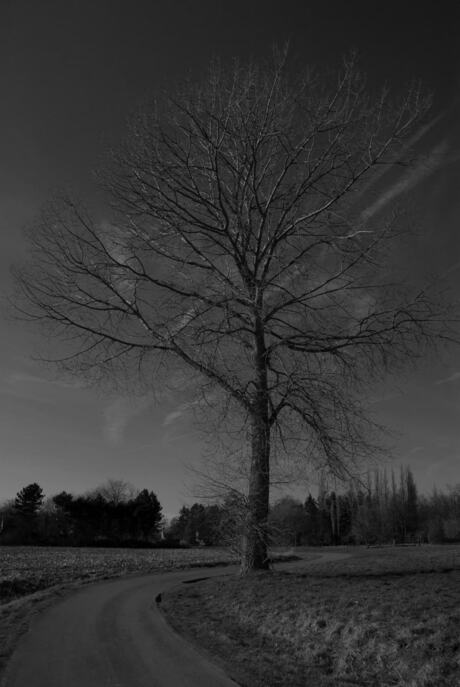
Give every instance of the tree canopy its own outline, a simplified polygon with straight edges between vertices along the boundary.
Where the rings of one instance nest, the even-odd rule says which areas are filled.
[[[102,223],[67,195],[48,205],[30,233],[32,262],[16,272],[22,312],[67,342],[61,365],[74,373],[92,375],[94,379],[125,380],[128,369],[152,386],[159,368],[170,363],[192,374],[202,395],[238,418],[249,474],[243,570],[268,567],[267,532],[271,460],[275,452],[296,453],[343,478],[356,460],[376,449],[365,397],[368,386],[420,354],[427,346],[450,337],[448,310],[432,286],[411,283],[398,261],[403,225],[392,209],[371,207],[385,171],[410,162],[408,142],[426,114],[430,103],[416,86],[409,88],[399,100],[384,89],[372,95],[353,61],[347,59],[334,76],[293,72],[284,53],[265,65],[234,65],[230,70],[215,63],[201,84],[189,84],[144,108],[132,121],[126,143],[112,153],[101,178],[113,211],[110,222]]]
[[[32,483],[21,489],[16,495],[14,503],[14,507],[17,512],[23,516],[28,517],[32,517],[36,515],[42,504],[44,499],[43,489],[36,483]]]

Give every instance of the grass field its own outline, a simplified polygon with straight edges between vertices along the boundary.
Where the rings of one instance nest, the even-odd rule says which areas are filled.
[[[460,683],[460,547],[423,546],[413,548],[351,549],[351,558],[333,563],[312,562],[302,571],[260,573],[244,580],[229,576],[179,587],[163,596],[162,607],[168,619],[176,629],[220,659],[229,674],[242,685],[249,687],[301,686],[324,687],[357,685],[373,687],[457,687]]]

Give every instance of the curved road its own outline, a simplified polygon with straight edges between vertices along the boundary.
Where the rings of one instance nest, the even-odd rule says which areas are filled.
[[[236,683],[229,679],[220,667],[212,664],[191,645],[172,630],[156,608],[155,597],[169,588],[183,581],[234,572],[237,566],[153,574],[102,582],[85,587],[51,607],[33,621],[29,630],[22,638],[7,667],[1,687],[235,687]],[[309,566],[306,560],[281,565],[285,569]],[[339,560],[348,554],[331,553],[323,555],[322,560]]]

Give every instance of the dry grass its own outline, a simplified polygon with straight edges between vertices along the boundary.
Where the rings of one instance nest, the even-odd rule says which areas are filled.
[[[381,575],[387,573],[405,572],[403,573],[416,572],[441,571],[456,569],[460,569],[460,545],[424,545],[420,546],[406,546],[362,547],[334,547],[318,548],[313,550],[323,553],[330,551],[341,552],[351,554],[348,559],[326,564],[319,562],[308,567],[309,572],[324,576],[337,576],[358,574]],[[300,555],[304,552],[311,552],[313,548],[299,548],[295,550]]]
[[[277,572],[256,575],[243,580],[233,577],[215,578],[189,586],[179,587],[164,596],[162,606],[168,618],[175,627],[224,661],[227,670],[240,684],[255,687],[272,687],[280,685],[311,687],[358,685],[373,687],[452,687],[460,685],[460,570],[453,569],[460,560],[458,548],[422,547],[421,549],[361,550],[350,559],[331,564],[311,563],[307,572]]]

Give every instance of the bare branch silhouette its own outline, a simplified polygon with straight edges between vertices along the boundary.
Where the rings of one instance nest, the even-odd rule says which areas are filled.
[[[102,179],[114,212],[111,224],[100,224],[68,196],[50,204],[30,233],[31,263],[15,272],[20,295],[18,306],[27,317],[47,325],[53,336],[66,339],[65,370],[116,379],[122,366],[136,371],[150,382],[152,360],[191,371],[216,404],[223,400],[240,419],[239,439],[246,444],[249,478],[243,571],[267,567],[265,530],[268,515],[271,447],[288,454],[308,449],[306,459],[342,478],[353,472],[354,462],[376,450],[364,392],[370,385],[425,352],[427,347],[452,337],[448,307],[433,286],[411,285],[396,261],[404,227],[394,210],[383,209],[369,217],[364,213],[373,182],[382,179],[382,171],[412,161],[407,144],[428,109],[429,101],[416,86],[409,88],[403,99],[396,103],[386,89],[372,98],[353,60],[346,60],[334,79],[313,74],[291,75],[284,52],[267,65],[240,65],[228,70],[214,63],[202,85],[189,85],[144,109],[133,119],[126,144],[112,153]]]

